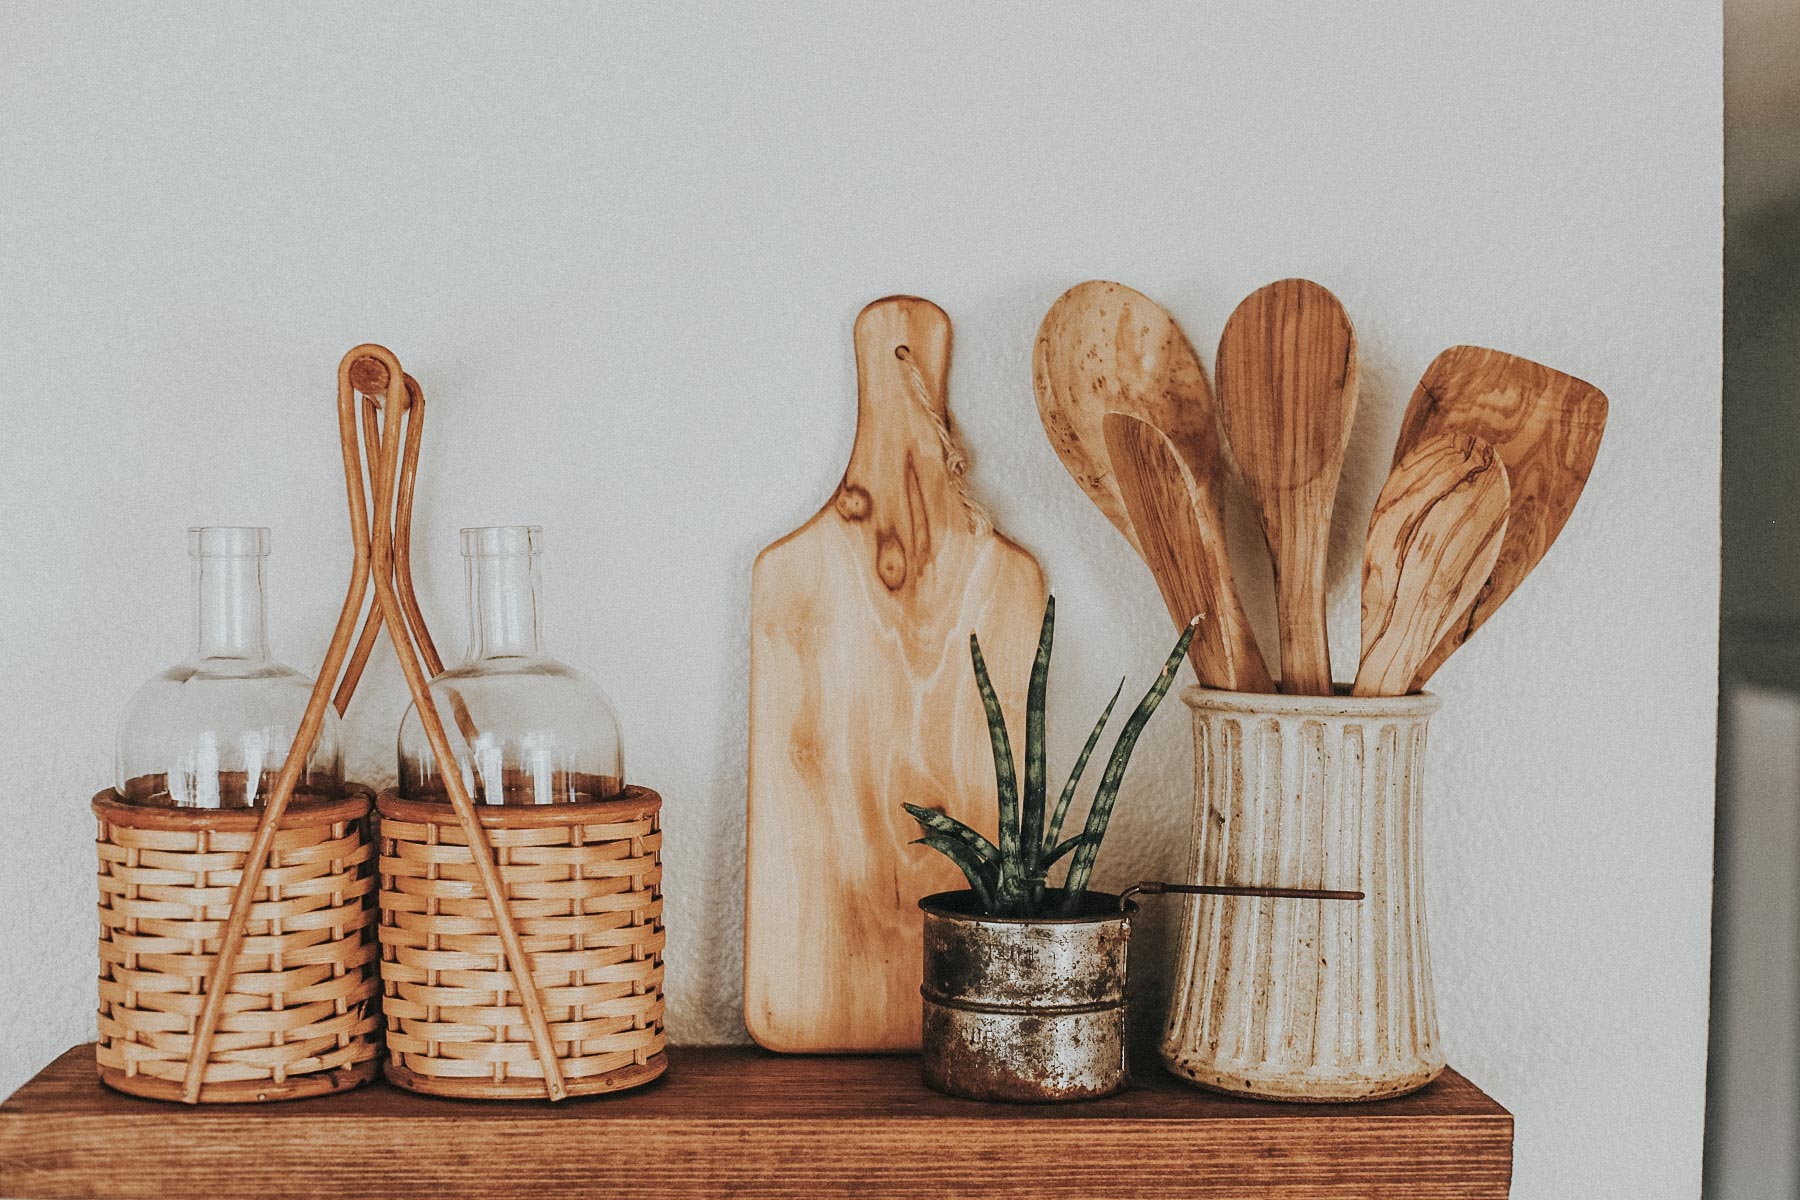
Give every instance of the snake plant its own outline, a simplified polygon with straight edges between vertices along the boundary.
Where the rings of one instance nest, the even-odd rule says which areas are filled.
[[[1047,805],[1045,733],[1045,708],[1056,604],[1052,595],[1047,602],[1028,688],[1023,789],[1022,793],[1008,730],[976,636],[970,635],[970,651],[976,683],[985,709],[995,765],[999,815],[997,845],[966,824],[940,811],[906,803],[905,809],[920,825],[925,835],[915,841],[943,853],[964,873],[984,915],[1002,917],[1040,917],[1075,913],[1079,909],[1129,761],[1141,733],[1172,684],[1179,665],[1195,633],[1198,618],[1184,630],[1152,686],[1129,716],[1113,747],[1081,833],[1061,840],[1062,828],[1081,777],[1122,692],[1123,679],[1092,729],[1054,806]],[[1045,881],[1050,868],[1065,856],[1071,856],[1061,889],[1053,896]]]

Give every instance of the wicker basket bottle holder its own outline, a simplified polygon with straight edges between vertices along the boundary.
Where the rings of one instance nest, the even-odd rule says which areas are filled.
[[[154,809],[126,804],[110,792],[97,797],[102,925],[98,1067],[104,1083],[127,1092],[190,1103],[298,1098],[352,1087],[372,1077],[378,1055],[376,961],[385,984],[394,1082],[448,1096],[565,1096],[634,1087],[664,1071],[659,797],[636,787],[617,799],[528,810],[477,810],[457,772],[446,772],[447,805],[383,797],[381,951],[377,952],[369,794],[352,786],[342,798],[294,799],[298,776],[331,704],[344,711],[385,627],[438,760],[455,758],[426,686],[442,667],[413,592],[409,556],[410,517],[423,423],[423,394],[388,349],[367,343],[348,352],[339,366],[336,402],[355,557],[344,606],[289,755],[261,810]]]
[[[269,847],[242,948],[230,974],[225,1010],[202,1073],[198,1101],[249,1102],[306,1097],[351,1088],[373,1076],[377,1060],[373,857],[367,829],[370,796],[361,790],[339,799],[290,805]],[[163,1100],[182,1100],[187,1065],[228,910],[258,827],[259,811],[166,809],[123,803],[110,788],[92,801],[99,822],[100,966],[97,1060],[101,1079],[113,1089]]]
[[[352,640],[374,572],[386,570],[386,590],[403,592],[406,613],[417,613],[408,571],[396,590],[393,565],[407,566],[412,495],[423,415],[423,396],[390,353],[362,345],[340,363],[337,405],[355,554],[348,594],[285,764],[260,809],[216,810],[147,807],[126,803],[111,789],[95,797],[101,924],[97,1065],[104,1084],[127,1093],[186,1102],[250,1102],[300,1098],[351,1088],[373,1077],[379,1055],[371,796],[353,785],[340,798],[294,797],[298,777],[323,724],[327,704],[346,710],[387,614],[380,604],[370,608],[361,636]],[[373,554],[355,397],[365,394],[363,435],[370,448],[370,481],[385,515],[392,504],[402,418],[406,426],[406,460],[395,513],[379,522],[389,553],[379,566]],[[383,451],[378,400],[396,382],[391,454]]]
[[[663,1019],[659,796],[639,787],[611,800],[527,808],[475,806],[458,771],[443,772],[447,801],[409,801],[390,793],[380,797],[381,961],[390,1081],[408,1089],[461,1098],[563,1098],[624,1090],[661,1076],[667,1065]],[[402,373],[386,349],[367,345],[351,352],[340,372],[340,415],[354,412],[353,390],[365,395],[365,437],[380,465],[371,470],[378,512],[387,512],[398,479],[400,509],[394,521],[375,524],[372,548],[376,601],[437,761],[456,761],[427,684],[443,667],[412,592],[405,537],[418,445],[416,422],[409,420],[405,464],[400,464],[398,439],[367,438],[375,396]],[[408,380],[409,409],[417,410],[416,386]]]
[[[589,1095],[631,1088],[659,1076],[666,1066],[662,995],[659,795],[635,786],[616,799],[530,807],[483,806],[479,817],[496,859],[506,902],[531,957],[533,990],[542,998],[568,1094]],[[495,925],[495,907],[477,879],[467,839],[443,803],[405,800],[388,791],[380,797],[381,961],[390,1081],[412,1090],[463,1098],[531,1098],[545,1095],[544,1076],[520,1006],[507,998],[515,987]]]

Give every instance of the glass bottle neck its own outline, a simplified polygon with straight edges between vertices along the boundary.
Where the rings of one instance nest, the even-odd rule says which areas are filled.
[[[542,655],[539,594],[540,580],[536,548],[535,528],[506,527],[464,531],[470,622],[469,661],[502,658],[534,658]]]
[[[267,540],[266,531],[209,528],[191,531],[197,659],[261,660],[269,656],[264,578],[264,562]]]

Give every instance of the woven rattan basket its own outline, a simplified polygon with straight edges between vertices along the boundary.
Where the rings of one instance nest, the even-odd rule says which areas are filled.
[[[286,809],[261,875],[242,948],[230,976],[224,1011],[204,1067],[201,1102],[250,1102],[301,1098],[350,1088],[372,1077],[378,1058],[372,851],[368,834],[369,792],[359,790],[341,800],[297,800]],[[102,1082],[120,1091],[165,1100],[182,1100],[187,1061],[231,902],[262,811],[163,808],[124,803],[110,788],[92,800],[98,826],[100,961],[97,1062]]]
[[[568,1095],[593,1095],[638,1086],[665,1071],[659,795],[633,786],[617,799],[541,806],[481,806],[478,811],[543,1004]],[[390,1082],[410,1090],[460,1098],[543,1098],[545,1077],[498,936],[492,906],[482,889],[456,816],[447,803],[406,800],[389,791],[379,797],[381,971]]]

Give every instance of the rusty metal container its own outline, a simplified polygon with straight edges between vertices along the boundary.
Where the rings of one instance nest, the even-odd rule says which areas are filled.
[[[924,915],[923,1070],[925,1084],[943,1093],[975,1099],[1020,1102],[1053,1102],[1095,1098],[1116,1093],[1126,1087],[1126,980],[1131,908],[1122,909],[1117,895],[1088,893],[1081,914],[1065,918],[996,918],[975,914],[972,892],[932,894],[919,902]]]

